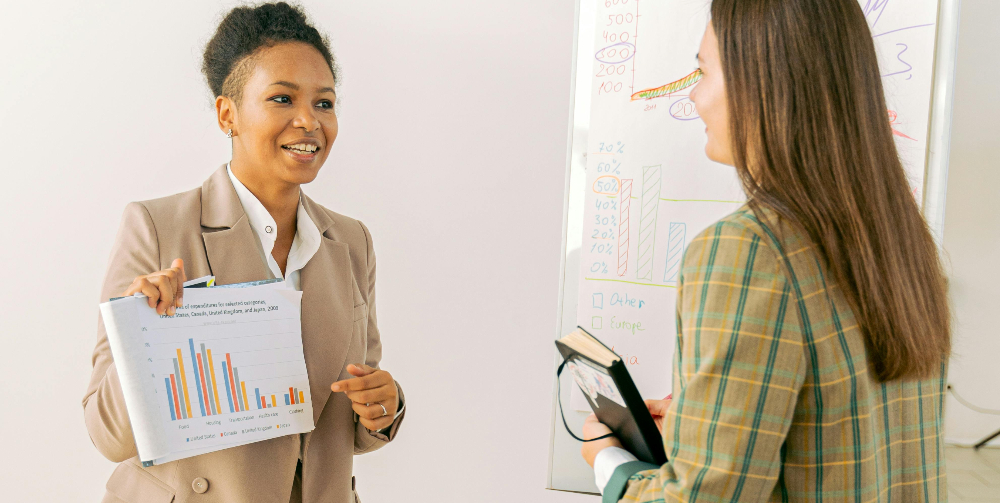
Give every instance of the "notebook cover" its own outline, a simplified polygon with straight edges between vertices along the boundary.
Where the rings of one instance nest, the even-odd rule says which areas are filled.
[[[617,387],[622,399],[625,403],[624,407],[600,393],[595,400],[587,392],[583,393],[600,421],[610,428],[622,444],[624,448],[636,456],[639,460],[659,465],[664,464],[667,459],[664,449],[662,437],[640,394],[621,360],[614,362],[611,367],[605,367],[557,340],[556,345],[566,361],[576,358],[587,361],[580,365],[591,365],[605,370],[612,379]]]

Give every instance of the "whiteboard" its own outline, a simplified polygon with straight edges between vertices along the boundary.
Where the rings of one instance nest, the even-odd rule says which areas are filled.
[[[580,324],[621,355],[643,398],[662,398],[670,392],[676,330],[675,308],[677,281],[684,247],[701,230],[742,205],[745,198],[733,168],[709,161],[703,152],[707,135],[688,94],[696,82],[696,53],[709,18],[709,0],[581,0],[578,4],[571,130],[569,136],[563,258],[558,337]],[[943,213],[955,39],[957,32],[957,2],[932,0],[860,0],[876,43],[893,134],[913,192],[939,237]],[[579,454],[581,444],[567,435],[554,398],[548,488],[597,493],[592,471]],[[569,426],[578,433],[590,407],[571,379],[564,379],[560,397]]]

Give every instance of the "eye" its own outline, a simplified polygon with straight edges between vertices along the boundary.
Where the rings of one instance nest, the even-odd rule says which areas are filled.
[[[275,100],[284,98],[290,100],[290,98],[286,95],[279,95],[281,96],[276,96],[270,99],[270,101],[275,101]],[[287,104],[289,102],[282,102],[283,104]]]
[[[328,108],[328,109],[333,107],[333,103],[328,100],[323,100],[319,103],[321,104],[325,104],[329,106],[322,107],[324,108]]]

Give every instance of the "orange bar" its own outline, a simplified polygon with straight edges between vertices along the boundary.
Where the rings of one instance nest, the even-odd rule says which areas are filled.
[[[216,409],[220,414],[222,410],[220,405],[219,396],[217,389],[216,380],[216,375],[214,371],[214,367],[211,349],[207,349],[207,353],[209,361],[209,368],[211,375],[211,381],[216,407]]]
[[[176,413],[177,418],[181,420],[181,412],[175,379],[174,374],[170,374],[170,380],[172,388],[173,394],[173,401]]]
[[[181,382],[184,391],[185,407],[188,418],[192,417],[189,396],[190,395],[186,380],[186,374],[181,349],[177,348],[177,353]]]
[[[230,358],[230,354],[226,353],[227,368],[229,376],[229,381],[232,391],[234,407],[236,411],[241,411],[236,387],[235,382],[232,371],[232,364]]]
[[[203,398],[205,402],[206,410],[206,415],[208,416],[212,415],[212,409],[211,404],[209,401],[207,384],[206,382],[201,353],[197,353],[196,356],[197,357],[198,369],[201,380],[201,384],[203,393]]]
[[[243,403],[247,405],[247,410],[249,410],[248,404],[249,404],[246,393],[245,382],[241,381],[240,383],[242,391],[242,394],[244,402]]]
[[[292,387],[289,388],[289,393],[291,400],[291,404],[296,404],[296,396]]]
[[[303,391],[300,390],[299,393],[299,403],[304,403],[304,396]]]
[[[275,395],[272,394],[271,397],[271,407],[274,407],[276,402],[275,401]]]

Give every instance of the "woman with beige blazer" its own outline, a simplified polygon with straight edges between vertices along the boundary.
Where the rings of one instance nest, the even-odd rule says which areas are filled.
[[[221,23],[205,51],[203,71],[213,92],[220,127],[233,141],[232,162],[220,166],[199,188],[171,196],[127,205],[112,251],[100,299],[143,293],[160,314],[172,315],[182,303],[184,280],[214,274],[218,285],[279,277],[302,292],[302,340],[316,427],[313,431],[244,445],[144,468],[139,461],[121,387],[103,323],[99,320],[92,376],[83,401],[86,424],[92,442],[106,458],[120,463],[108,481],[104,502],[357,502],[351,456],[379,449],[395,437],[403,417],[403,392],[389,373],[378,368],[382,350],[375,309],[375,259],[370,232],[361,222],[328,210],[302,193],[299,186],[315,179],[338,132],[335,104],[336,67],[324,38],[307,21],[302,11],[283,3],[234,8]]]

